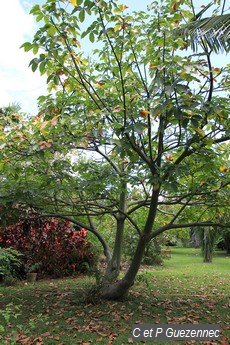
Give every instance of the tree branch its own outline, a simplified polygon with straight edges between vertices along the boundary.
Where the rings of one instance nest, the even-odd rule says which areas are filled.
[[[215,223],[210,221],[206,221],[204,222],[193,222],[189,223],[173,224],[168,224],[164,226],[157,229],[158,230],[153,231],[151,235],[151,239],[155,238],[155,237],[164,232],[171,229],[189,228],[197,226],[200,227],[212,226],[216,226],[226,228],[230,226],[230,223],[223,224],[219,223]]]

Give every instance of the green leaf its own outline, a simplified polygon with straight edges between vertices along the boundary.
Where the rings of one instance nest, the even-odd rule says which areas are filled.
[[[53,79],[54,75],[52,74],[51,73],[48,77],[46,83],[47,81],[47,84]]]
[[[80,22],[83,22],[85,18],[85,11],[83,10],[82,9],[79,13],[79,18]]]
[[[182,120],[182,126],[185,130],[187,128],[189,121],[189,120],[190,119],[186,118]]]
[[[45,72],[46,65],[46,61],[42,61],[39,66],[39,70],[41,74],[44,74]]]
[[[83,38],[87,36],[91,30],[91,27],[88,27],[87,30],[82,33],[81,38]]]
[[[55,85],[58,85],[59,84],[59,80],[58,76],[55,76],[53,80]]]
[[[85,6],[87,6],[90,10],[94,5],[94,3],[90,0],[85,0]]]
[[[47,31],[50,36],[51,36],[55,35],[57,31],[55,27],[56,26],[52,26],[47,30],[49,31]]]
[[[141,135],[146,128],[148,128],[148,126],[144,123],[135,123],[133,127],[134,131]]]
[[[190,90],[189,86],[181,84],[177,84],[176,87],[177,91],[180,92],[186,93]]]
[[[39,47],[38,45],[34,43],[32,46],[33,50],[33,54],[37,54]]]
[[[175,118],[181,120],[183,119],[183,112],[179,109],[175,109],[174,114]]]
[[[38,22],[42,20],[43,18],[43,14],[42,13],[40,14],[36,17],[36,22]]]
[[[95,38],[93,32],[91,32],[89,36],[90,41],[93,43],[95,40]]]
[[[33,72],[35,72],[38,66],[38,63],[34,61],[33,62],[31,67]]]
[[[40,12],[40,6],[38,5],[34,5],[36,6],[33,6],[29,13],[32,14],[37,14],[35,13]]]
[[[193,118],[192,117],[191,122],[193,126],[193,127],[197,128],[199,125],[198,121],[196,120],[198,119]]]
[[[198,136],[204,137],[205,135],[204,131],[200,128],[195,128],[195,131],[200,135]]]
[[[46,55],[44,54],[40,54],[40,61],[43,61],[45,59]]]
[[[20,48],[24,48],[24,51],[27,52],[33,48],[33,46],[30,42],[26,42],[20,46]]]

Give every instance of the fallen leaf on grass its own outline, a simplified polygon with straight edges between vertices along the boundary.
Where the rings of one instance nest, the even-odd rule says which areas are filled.
[[[34,339],[33,342],[35,345],[42,344],[43,344],[43,341],[41,337],[38,337]]]
[[[221,343],[219,344],[224,345],[229,345],[229,344],[228,340],[223,340],[219,342]]]
[[[96,341],[99,342],[103,341],[103,337],[99,337],[101,338],[96,338]]]
[[[16,340],[18,344],[25,345],[31,345],[32,343],[32,342],[31,338],[24,334],[19,334],[16,336]]]
[[[38,345],[43,345],[44,344],[43,341],[38,341],[34,343],[33,341],[33,344]]]
[[[109,338],[111,341],[115,339],[118,335],[116,333],[111,332],[110,331]]]
[[[107,334],[101,332],[97,332],[97,334],[101,337],[107,337]]]
[[[216,302],[214,301],[209,301],[207,304],[208,307],[211,308],[215,307],[216,306]]]
[[[46,332],[42,334],[41,333],[41,337],[50,337],[51,336],[50,332]]]

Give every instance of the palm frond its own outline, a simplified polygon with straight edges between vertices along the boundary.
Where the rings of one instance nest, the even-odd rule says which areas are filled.
[[[230,52],[230,13],[221,15],[200,19],[194,21],[186,25],[182,30],[183,35],[190,38],[191,42],[191,48],[195,51],[197,51],[199,43],[202,42],[210,49],[217,53],[221,51]]]

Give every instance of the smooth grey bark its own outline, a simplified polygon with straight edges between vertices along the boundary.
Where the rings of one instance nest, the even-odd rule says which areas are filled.
[[[128,270],[124,278],[120,280],[110,283],[103,285],[102,289],[100,293],[102,298],[104,299],[111,300],[118,300],[124,298],[127,294],[130,288],[134,283],[135,278],[140,266],[146,245],[148,243],[148,239],[145,237],[141,237],[138,242],[137,248],[129,269]]]
[[[212,240],[211,237],[210,230],[209,228],[205,229],[207,228],[204,229],[203,240],[203,260],[205,263],[209,263],[212,262],[213,246]]]
[[[107,266],[105,277],[105,280],[115,280],[118,276],[120,272],[121,259],[122,253],[122,246],[124,230],[125,220],[126,205],[127,185],[127,184],[124,178],[121,183],[121,190],[119,204],[119,211],[117,219],[117,226],[115,240],[114,248],[112,257]]]
[[[153,189],[150,206],[147,219],[143,232],[139,239],[135,253],[130,265],[130,266],[125,275],[124,278],[113,283],[104,284],[100,292],[101,297],[105,299],[111,300],[115,300],[124,298],[127,294],[130,288],[134,283],[135,278],[138,271],[139,270],[144,253],[147,244],[151,239],[151,234],[156,215],[158,198],[159,194],[159,190],[155,191]]]

